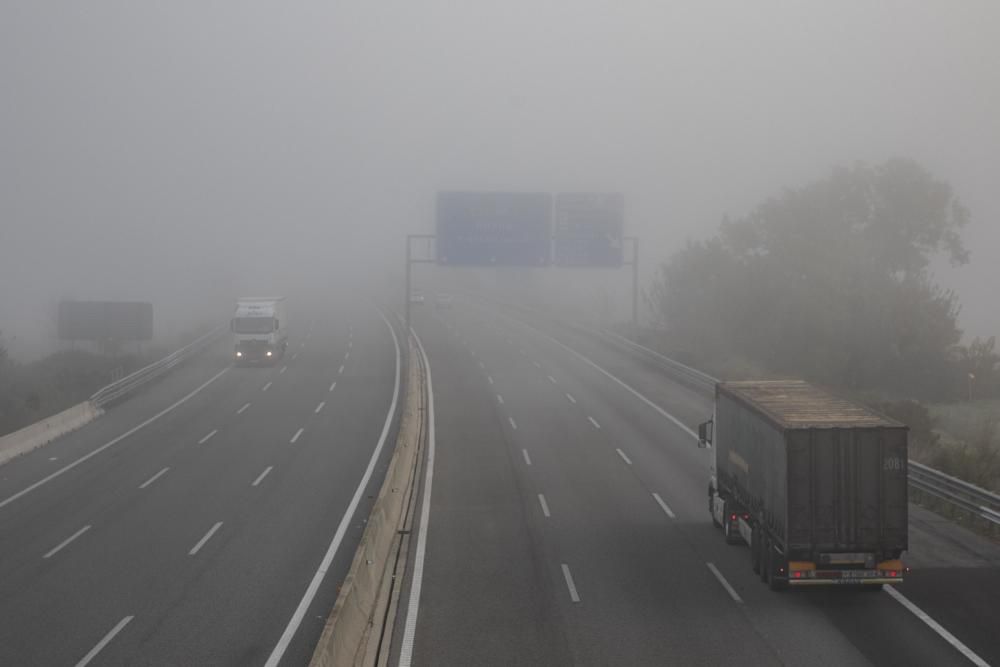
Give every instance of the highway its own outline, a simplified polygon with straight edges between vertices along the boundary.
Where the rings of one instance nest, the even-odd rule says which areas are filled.
[[[452,309],[414,308],[415,330],[424,342],[433,379],[435,432],[432,476],[424,472],[421,499],[430,491],[427,520],[413,528],[423,538],[425,551],[411,549],[407,580],[394,629],[392,665],[956,665],[1000,663],[1000,639],[996,632],[996,594],[1000,589],[1000,549],[911,504],[910,564],[916,569],[899,589],[912,608],[888,591],[873,593],[824,589],[771,593],[752,572],[746,546],[726,546],[707,511],[708,453],[697,448],[690,429],[711,414],[709,401],[623,353],[580,333],[517,314],[508,314],[462,299]],[[410,595],[419,580],[419,597]]]
[[[395,439],[399,384],[399,351],[396,336],[378,310],[364,304],[328,304],[291,330],[288,354],[272,368],[230,367],[231,342],[227,339],[83,429],[0,467],[0,610],[0,665],[261,665],[270,658],[283,664],[307,664],[348,568]],[[326,578],[313,580],[329,560]]]

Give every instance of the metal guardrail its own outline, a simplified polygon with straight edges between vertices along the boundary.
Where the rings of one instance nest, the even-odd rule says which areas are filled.
[[[95,407],[102,408],[128,395],[147,383],[161,376],[199,352],[214,342],[228,330],[225,326],[220,326],[165,357],[118,380],[101,389],[91,396],[89,400]]]
[[[920,463],[910,460],[908,466],[908,479],[910,487],[926,493],[990,522],[1000,527],[1000,495],[994,493]],[[713,396],[716,379],[702,372],[678,362],[615,333],[600,332],[601,336],[621,349],[632,352],[651,361],[676,379],[702,392]]]
[[[914,461],[910,461],[908,474],[910,486],[960,508],[990,522],[1000,527],[1000,496],[964,481]]]

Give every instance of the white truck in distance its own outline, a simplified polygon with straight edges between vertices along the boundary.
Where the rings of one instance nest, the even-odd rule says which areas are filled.
[[[237,299],[236,309],[230,327],[234,335],[234,356],[236,363],[251,364],[272,363],[284,355],[287,348],[287,319],[284,297],[242,297]]]

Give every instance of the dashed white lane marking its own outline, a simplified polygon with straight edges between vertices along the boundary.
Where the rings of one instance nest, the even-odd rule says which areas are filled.
[[[305,342],[301,342],[299,346],[300,348],[300,349],[305,347]]]
[[[263,386],[262,391],[266,391],[271,387],[272,383],[273,382],[269,381]]]
[[[345,367],[343,364],[339,367],[338,372],[338,374],[342,374],[344,371]]]
[[[742,599],[712,562],[707,562],[706,564],[708,568],[719,582],[734,601],[738,603],[743,603]]]
[[[572,602],[579,603],[580,599],[572,576],[569,568],[567,564],[562,564],[561,567],[569,592]]]
[[[532,465],[532,464],[528,451],[524,449],[522,450],[524,459],[526,463],[526,465]]]
[[[578,403],[577,402],[577,401],[571,394],[567,393],[566,396],[569,401],[574,404]]]
[[[482,369],[485,369],[485,365],[481,360],[479,363],[479,367]]]
[[[59,460],[58,459],[58,457],[49,457],[49,459],[48,459],[50,462]]]
[[[135,616],[126,616],[89,652],[76,664],[76,667],[86,667],[99,653],[106,645],[110,643],[113,639]]]
[[[350,357],[350,351],[349,351],[347,352],[346,352],[344,357],[345,361],[349,359]]]
[[[293,436],[290,441],[291,444],[294,444],[302,434],[304,432],[304,428],[299,428]]]
[[[262,480],[273,470],[273,466],[269,466],[250,484],[255,487],[259,485]]]
[[[538,361],[534,361],[533,359],[532,363],[536,368],[541,369],[542,366],[541,365]]]
[[[43,559],[47,559],[54,555],[86,532],[93,526],[89,525],[86,525],[75,533],[45,554],[43,555]]]
[[[286,372],[288,367],[285,365],[280,369],[279,374],[282,374]]]
[[[978,667],[989,667],[988,663],[970,649],[916,605],[896,590],[893,586],[889,585],[884,588],[888,594],[950,644],[972,663]]]
[[[549,508],[546,500],[543,494],[538,494],[538,498],[544,515],[546,518],[551,516]]]
[[[601,428],[600,424],[592,417],[588,416],[588,421],[595,427],[593,428],[599,429]]]
[[[581,353],[533,326],[515,318],[507,318],[519,324],[558,346],[574,356],[623,388],[694,439],[698,440],[698,434],[664,409],[623,381],[603,368]]]
[[[676,518],[674,513],[671,509],[659,495],[659,494],[654,492],[652,495],[663,511],[672,519]]]
[[[317,414],[320,413],[325,406],[325,401],[321,401],[317,406],[313,412]]]
[[[217,434],[217,429],[214,429],[197,442],[199,445],[205,443]]]
[[[512,418],[514,417],[508,417],[509,422],[511,426],[514,430],[517,430],[517,426],[516,421]]]
[[[523,349],[519,349],[519,353],[523,356],[527,356],[527,354],[525,350]]]
[[[168,472],[170,468],[169,467],[165,467],[143,483],[137,488],[141,489],[145,489],[153,483],[160,477]]]
[[[549,381],[553,384],[557,384],[557,382],[555,378],[553,376],[549,375],[547,377]]]
[[[241,414],[249,408],[251,404],[248,402],[236,411],[236,414]]]
[[[489,384],[492,385],[494,384],[494,381],[492,377],[488,375],[487,379]]]
[[[353,341],[351,340],[349,340],[348,345],[348,349],[351,349],[353,345]]]
[[[626,464],[631,465],[632,465],[632,461],[630,459],[620,448],[616,448],[616,450],[620,457],[624,460]]]
[[[328,391],[331,392],[335,389],[337,384],[335,380],[330,386]]]
[[[291,360],[294,361],[297,359],[298,354],[297,352],[292,354]]]
[[[214,524],[212,527],[198,542],[189,552],[190,557],[196,555],[200,550],[212,537],[219,529],[224,524],[221,521]]]
[[[503,395],[497,394],[497,398],[498,402],[500,405],[504,405],[504,400],[502,396]]]
[[[229,367],[223,369],[211,378],[189,393],[166,408],[120,435],[94,450],[57,470],[36,482],[0,502],[0,508],[4,507],[43,485],[58,477],[123,440],[175,409],[199,393],[228,371]]]

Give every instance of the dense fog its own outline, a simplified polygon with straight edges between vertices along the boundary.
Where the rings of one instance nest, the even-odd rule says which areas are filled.
[[[528,2],[459,3],[429,1],[384,3],[6,2],[0,8],[0,330],[13,358],[32,358],[56,349],[55,305],[61,298],[153,301],[157,336],[168,337],[194,325],[226,321],[234,298],[245,293],[288,293],[301,303],[344,293],[381,293],[401,286],[404,235],[433,231],[436,190],[608,191],[625,193],[627,232],[642,239],[642,282],[647,287],[660,264],[691,240],[713,235],[723,215],[741,217],[768,198],[823,177],[835,166],[908,157],[951,186],[972,215],[962,234],[972,262],[954,269],[943,258],[932,266],[938,282],[957,289],[963,306],[959,323],[968,336],[1000,333],[995,287],[1000,281],[1000,206],[995,197],[1000,164],[1000,42],[996,38],[1000,7],[996,2]],[[627,295],[628,271],[598,277]]]

